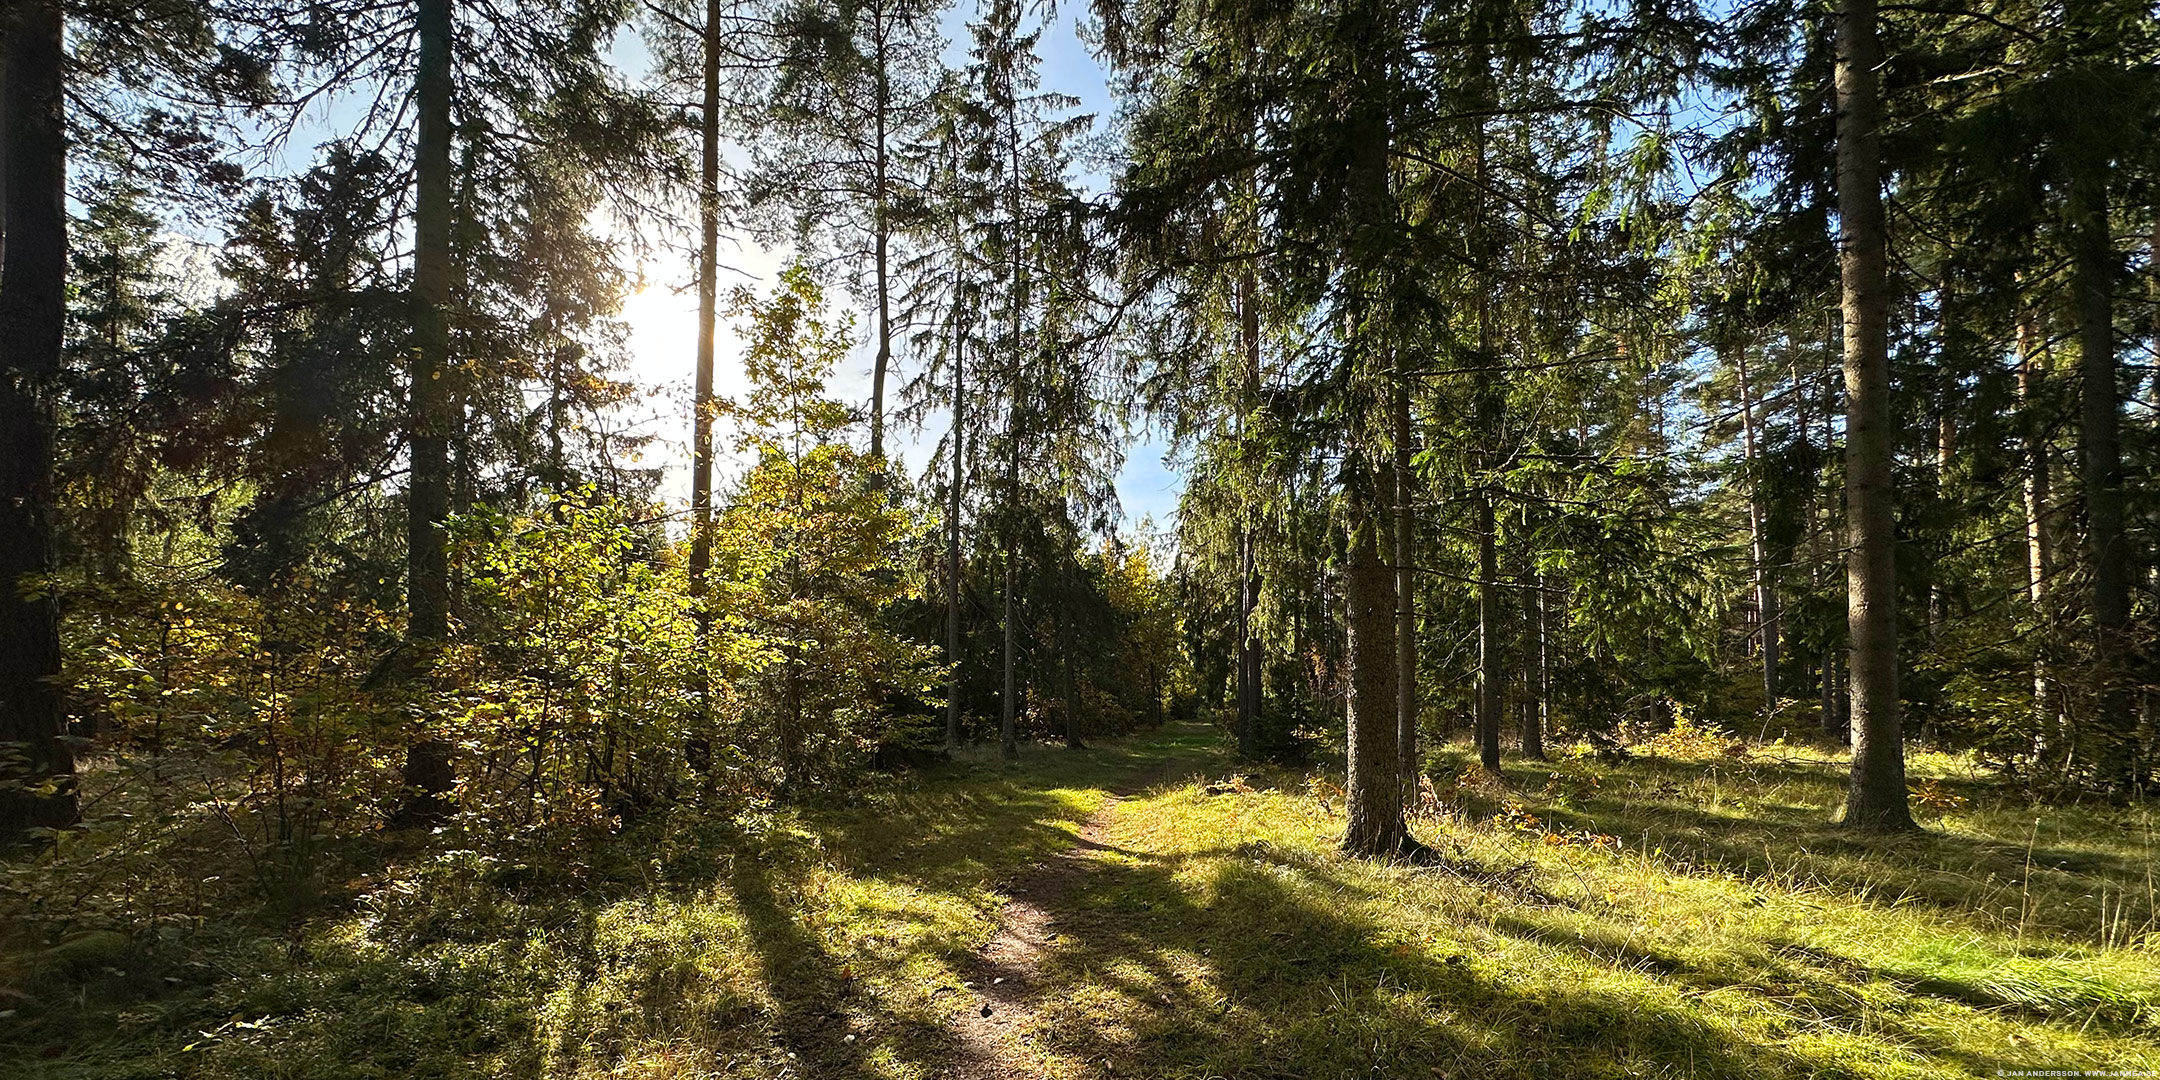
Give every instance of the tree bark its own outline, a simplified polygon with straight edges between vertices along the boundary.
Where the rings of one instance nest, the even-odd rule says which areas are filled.
[[[1394,551],[1396,604],[1395,617],[1397,694],[1396,698],[1398,775],[1406,785],[1415,785],[1421,771],[1418,746],[1416,551],[1416,484],[1412,465],[1413,433],[1406,351],[1398,347],[1391,407],[1394,433]]]
[[[449,345],[448,310],[452,295],[451,207],[451,0],[417,0],[417,24],[420,48],[415,90],[418,131],[415,170],[415,251],[411,311],[415,347],[411,355],[409,416],[412,474],[409,500],[408,637],[416,642],[440,642],[447,633],[447,556],[444,528],[449,496]]]
[[[1376,458],[1370,432],[1358,432],[1341,473],[1350,507],[1345,569],[1346,651],[1350,668],[1346,697],[1348,825],[1344,849],[1363,856],[1395,854],[1412,848],[1403,816],[1403,795],[1396,722],[1399,686],[1396,678],[1395,583],[1382,546],[1390,524],[1390,503],[1395,496],[1392,458]],[[1390,271],[1391,236],[1399,218],[1389,178],[1392,118],[1383,106],[1390,61],[1376,50],[1356,58],[1362,84],[1352,88],[1353,99],[1363,104],[1350,121],[1348,210],[1356,226],[1352,250],[1359,266],[1347,335],[1347,361],[1363,407],[1386,407],[1384,349],[1393,343],[1376,326],[1385,296],[1375,293]]]
[[[1347,645],[1350,667],[1348,695],[1347,828],[1342,846],[1351,853],[1366,856],[1394,855],[1407,847],[1408,835],[1403,815],[1395,729],[1396,700],[1395,651],[1392,629],[1393,588],[1379,542],[1384,511],[1361,493],[1354,493],[1353,522],[1345,573]],[[1367,482],[1367,477],[1353,477],[1352,484]]]
[[[1493,349],[1494,333],[1490,298],[1494,284],[1488,271],[1479,270],[1475,301],[1480,368],[1474,387],[1478,468],[1474,529],[1478,551],[1478,673],[1474,732],[1483,769],[1498,775],[1501,764],[1501,734],[1505,678],[1501,640],[1497,537],[1493,491],[1502,413],[1501,390],[1491,370],[1499,365]],[[1476,206],[1473,239],[1477,261],[1483,268],[1493,261],[1487,226],[1486,195],[1490,188],[1485,123],[1481,119],[1474,133]],[[1491,98],[1492,62],[1482,51],[1474,63],[1482,101]]]
[[[1844,823],[1863,832],[1912,829],[1906,784],[1899,701],[1895,564],[1895,492],[1892,485],[1894,441],[1888,349],[1887,232],[1883,199],[1877,70],[1881,61],[1875,0],[1842,0],[1837,27],[1835,84],[1838,107],[1836,159],[1840,230],[1839,259],[1843,291],[1844,369],[1847,396],[1846,479],[1848,610],[1852,688],[1852,762]]]
[[[1021,243],[1009,237],[1009,268],[1012,286],[1010,318],[1010,376],[1008,380],[1007,454],[1005,485],[1006,537],[1003,601],[1003,694],[1001,704],[1001,750],[1005,761],[1017,760],[1017,723],[1018,689],[1015,669],[1017,640],[1015,593],[1019,518],[1019,478],[1023,377],[1022,346],[1029,293]],[[1008,222],[1015,227],[1023,219],[1021,144],[1014,98],[1005,100],[1005,122],[1009,137],[1005,199]]]
[[[884,474],[884,412],[885,386],[892,353],[890,318],[889,246],[890,227],[889,132],[891,97],[886,15],[881,5],[873,14],[875,62],[873,216],[874,270],[878,309],[877,348],[874,364],[871,408],[870,453],[880,481]]]
[[[953,382],[951,404],[951,470],[947,527],[947,651],[949,665],[945,747],[949,753],[959,745],[961,734],[961,617],[962,611],[961,538],[965,450],[965,324],[960,291],[956,288],[952,372]]]
[[[1482,768],[1497,775],[1501,765],[1501,736],[1502,694],[1505,678],[1500,637],[1500,601],[1498,585],[1498,560],[1494,506],[1489,491],[1480,490],[1476,497],[1473,527],[1478,547],[1478,671],[1475,712],[1475,734]]]
[[[0,16],[0,138],[0,307],[0,748],[21,754],[20,768],[0,773],[0,778],[21,783],[0,790],[0,846],[21,842],[30,829],[65,827],[78,819],[73,760],[56,680],[60,670],[59,608],[52,589],[27,585],[53,569],[53,392],[64,338],[67,247],[64,18],[59,0],[8,0]]]
[[[1251,760],[1260,755],[1258,725],[1264,702],[1261,656],[1254,620],[1261,584],[1258,572],[1255,531],[1249,520],[1240,525],[1240,557],[1238,610],[1236,737],[1240,759]],[[1239,327],[1242,361],[1239,429],[1242,434],[1244,424],[1258,406],[1261,350],[1256,270],[1250,264],[1244,268],[1239,281]]]
[[[1531,760],[1545,760],[1544,736],[1550,725],[1550,698],[1548,577],[1542,573],[1534,573],[1530,579],[1531,586],[1527,614],[1529,618],[1529,652],[1526,683],[1527,697],[1521,720],[1520,742],[1523,756]]]
[[[1249,525],[1239,528],[1239,577],[1237,603],[1237,642],[1235,648],[1235,735],[1239,757],[1251,761],[1259,755],[1257,728],[1261,703],[1259,657],[1253,619],[1257,603],[1258,579],[1255,563],[1254,537]]]
[[[1017,632],[1015,599],[1017,551],[1017,501],[1019,449],[1018,406],[1014,401],[1008,431],[1006,553],[1003,575],[1003,641],[1001,715],[1001,754],[1009,762],[1017,759],[1017,703],[1016,660]],[[1017,378],[1013,389],[1017,396]]]
[[[703,82],[699,200],[700,244],[697,261],[698,328],[694,390],[691,488],[692,532],[688,566],[689,588],[692,597],[705,596],[711,557],[713,446],[713,395],[717,300],[717,253],[719,225],[719,145],[721,0],[707,0],[702,38]],[[701,632],[710,617],[700,611]]]
[[[2044,764],[2068,749],[2068,732],[2064,731],[2050,667],[2055,613],[2051,595],[2055,561],[2055,533],[2050,510],[2052,478],[2040,401],[2046,374],[2045,343],[2030,311],[2020,311],[2016,331],[2020,357],[2017,378],[2024,474],[2022,483],[2026,541],[2026,594],[2031,613],[2035,643],[2032,676],[2033,747],[2036,760]]]
[[[1779,699],[1779,679],[1778,601],[1770,578],[1764,533],[1765,509],[1760,489],[1760,449],[1758,445],[1753,389],[1751,385],[1745,346],[1740,346],[1734,355],[1742,408],[1744,465],[1748,478],[1748,502],[1752,561],[1766,715],[1776,713]]]
[[[450,494],[448,443],[451,428],[448,309],[452,298],[451,50],[453,29],[451,0],[416,0],[419,51],[414,100],[418,127],[415,162],[414,269],[411,302],[414,343],[410,365],[409,437],[411,476],[408,498],[408,640],[418,667],[425,673],[448,633],[448,556],[445,530]],[[446,800],[454,781],[447,742],[425,730],[408,751],[402,778],[411,795],[397,816],[402,824],[419,825],[439,820],[447,810]]]
[[[2071,196],[2074,308],[2080,347],[2081,421],[2079,444],[2086,517],[2086,550],[2091,578],[2090,609],[2093,626],[2094,683],[2098,691],[2094,720],[2096,780],[2104,787],[2119,791],[2141,785],[2144,769],[2139,757],[2135,702],[2129,686],[2131,643],[2129,636],[2130,596],[2128,546],[2124,533],[2124,503],[2118,372],[2113,336],[2114,253],[2108,221],[2108,199],[2103,176],[2096,168],[2073,180]]]

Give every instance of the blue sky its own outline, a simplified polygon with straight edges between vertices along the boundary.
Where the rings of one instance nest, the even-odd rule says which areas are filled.
[[[683,252],[660,252],[643,265],[644,290],[628,299],[623,314],[631,329],[627,375],[650,391],[641,401],[609,420],[630,432],[651,435],[654,440],[641,463],[665,468],[662,492],[670,501],[685,502],[688,495],[688,409],[696,343],[696,306],[689,261]],[[1095,114],[1099,127],[1109,120],[1113,108],[1103,69],[1079,38],[1075,15],[1062,13],[1057,25],[1044,32],[1039,46],[1043,87],[1079,98],[1078,112]],[[1164,445],[1137,431],[1116,485],[1130,528],[1151,517],[1158,530],[1170,527],[1184,481],[1163,463]],[[837,396],[867,403],[872,353],[867,343],[874,315],[844,291],[831,298],[836,311],[853,311],[862,345],[833,383]],[[789,257],[789,252],[739,242],[736,250],[722,259],[743,272],[732,281],[723,279],[723,293],[744,282],[758,288],[770,283]],[[945,416],[933,413],[920,431],[891,430],[888,449],[911,471],[919,471],[944,430]],[[722,326],[716,350],[716,393],[737,394],[744,388],[731,327]],[[974,4],[963,2],[948,12],[944,23],[953,63],[965,62],[960,47]],[[913,360],[901,344],[887,393],[913,371]],[[617,53],[626,67],[642,65],[642,50],[627,42]],[[1100,188],[1104,178],[1092,174],[1083,180]]]

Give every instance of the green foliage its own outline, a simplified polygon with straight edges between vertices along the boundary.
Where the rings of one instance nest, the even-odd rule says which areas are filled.
[[[84,598],[76,628],[88,637],[70,656],[69,677],[78,703],[98,729],[86,783],[113,804],[93,810],[85,830],[64,834],[50,856],[50,881],[27,875],[18,899],[39,909],[27,931],[43,935],[83,927],[133,927],[182,918],[214,898],[242,895],[280,919],[299,919],[311,908],[340,839],[373,827],[378,806],[394,787],[395,713],[408,699],[373,683],[369,672],[392,626],[388,612],[342,599],[300,606],[213,584],[159,589],[121,589]],[[47,906],[71,879],[81,889],[73,906]]]
[[[1044,1060],[1134,1074],[1927,1075],[2031,1065],[2144,1066],[2154,1030],[2152,824],[2141,808],[2031,801],[2054,786],[2149,787],[2154,673],[2152,595],[2128,587],[2124,642],[2102,626],[2104,567],[2153,568],[2155,430],[2136,356],[2153,351],[2159,94],[2149,2],[2005,3],[1983,17],[1885,20],[1885,183],[1897,213],[1890,292],[1905,730],[1974,757],[1913,756],[1928,833],[1884,845],[1828,829],[1841,756],[1734,737],[1808,725],[1835,736],[1846,620],[1840,452],[1831,38],[1802,6],[1102,2],[1089,29],[1110,65],[1123,159],[1102,199],[1075,176],[1092,124],[1041,58],[1055,7],[982,0],[954,70],[937,0],[731,3],[722,40],[704,41],[694,1],[451,4],[452,183],[411,198],[409,12],[394,2],[68,4],[69,184],[30,201],[71,211],[63,354],[14,355],[23,521],[0,549],[58,553],[58,573],[1,585],[60,596],[68,746],[84,816],[0,870],[0,1061],[145,1075],[934,1075],[949,1065],[955,983],[1002,901],[991,884],[1068,845],[1078,819],[1162,768],[1224,765],[1193,729],[1106,753],[1082,741],[1226,712],[1247,625],[1261,657],[1256,755],[1282,762],[1328,745],[1347,696],[1342,539],[1410,525],[1413,722],[1439,735],[1497,675],[1507,708],[1584,738],[1568,762],[1416,789],[1440,871],[1346,862],[1330,855],[1342,787],[1323,774],[1150,792],[1103,818],[1045,965]],[[749,392],[721,406],[741,458],[713,525],[714,567],[693,596],[656,482],[603,417],[627,402],[618,301],[688,167],[677,82],[710,45],[729,54],[728,136],[752,144],[738,221],[876,294],[878,359],[919,370],[893,424],[952,410],[930,485],[908,487],[831,383],[857,345],[805,264],[733,299]],[[1138,406],[1174,444],[1186,477],[1174,547],[1118,533],[1114,479]],[[406,518],[419,489],[452,508],[448,631],[402,641]],[[935,714],[949,677],[962,745],[998,713],[1074,752],[988,776]],[[389,828],[413,746],[449,748],[452,812],[426,830]],[[425,260],[456,280],[440,308],[415,295],[410,208],[448,203]],[[15,711],[0,755],[10,786],[54,724]],[[419,324],[448,331],[443,379],[404,384]],[[614,70],[633,16],[649,16],[651,81]],[[456,415],[422,455],[419,397]],[[43,638],[0,659],[42,679]],[[896,299],[914,355],[890,350]],[[48,399],[58,461],[41,480]],[[281,151],[329,123],[312,155]]]
[[[935,684],[934,652],[892,630],[879,613],[918,591],[919,584],[894,566],[898,552],[924,535],[929,524],[876,483],[880,464],[845,439],[855,421],[848,408],[825,395],[825,380],[848,350],[847,325],[824,322],[821,292],[806,268],[787,270],[769,301],[740,291],[733,310],[745,321],[743,364],[753,392],[721,410],[740,424],[738,446],[752,461],[719,517],[714,538],[716,582],[710,608],[720,636],[710,643],[755,691],[746,697],[757,738],[769,746],[783,786],[798,788],[834,781],[861,767],[884,734],[886,704],[896,697],[927,695]]]
[[[654,532],[640,520],[647,511],[598,497],[590,488],[554,500],[527,515],[480,509],[455,521],[453,556],[469,575],[465,600],[474,614],[463,634],[436,659],[437,683],[447,687],[442,732],[462,749],[460,802],[467,827],[500,843],[528,831],[605,829],[614,814],[693,791],[699,783],[685,752],[693,742],[731,748],[736,733],[732,693],[722,680],[701,700],[692,693],[709,669],[726,670],[731,639],[702,652],[681,567],[653,556]]]

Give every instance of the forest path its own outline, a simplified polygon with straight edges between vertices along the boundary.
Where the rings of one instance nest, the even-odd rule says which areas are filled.
[[[965,970],[968,1005],[953,1029],[959,1045],[947,1076],[955,1080],[1033,1080],[1060,1072],[1048,1052],[1037,1043],[1035,998],[1041,962],[1059,940],[1059,912],[1064,903],[1103,862],[1103,838],[1121,803],[1200,764],[1192,759],[1177,759],[1156,764],[1143,773],[1110,787],[1102,803],[1081,823],[1075,844],[1005,884],[999,891],[1006,897],[995,932]]]

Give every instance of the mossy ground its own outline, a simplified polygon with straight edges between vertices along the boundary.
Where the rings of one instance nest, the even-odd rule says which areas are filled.
[[[1942,757],[1914,759],[1940,808],[1923,835],[1863,840],[1834,827],[1839,767],[1830,756],[1784,748],[1737,758],[1511,765],[1506,781],[1447,781],[1415,828],[1447,866],[1382,865],[1338,856],[1339,806],[1326,777],[1279,771],[1250,775],[1246,790],[1209,796],[1200,782],[1233,771],[1213,732],[1180,727],[1084,751],[1031,747],[1017,768],[977,759],[869,789],[838,803],[706,824],[643,825],[580,862],[454,854],[409,863],[360,889],[349,914],[321,920],[297,942],[202,931],[130,947],[95,970],[17,979],[0,1034],[0,1072],[28,1077],[799,1076],[937,1077],[952,1059],[951,1019],[972,1003],[962,972],[996,926],[1000,884],[1066,847],[1109,792],[1168,777],[1108,809],[1086,873],[1063,892],[1035,979],[1032,1069],[1068,1077],[1923,1077],[2031,1069],[2160,1071],[2160,939],[2152,922],[2155,822],[2149,809],[2034,806]],[[1461,757],[1445,748],[1432,759],[1441,776],[1462,774]]]

